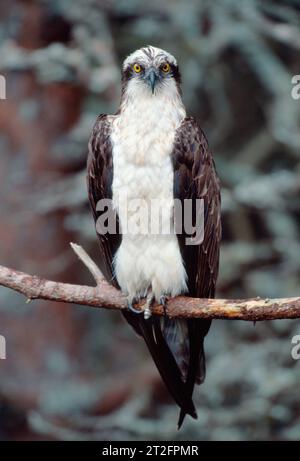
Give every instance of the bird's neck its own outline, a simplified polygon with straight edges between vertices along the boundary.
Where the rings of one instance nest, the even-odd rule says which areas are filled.
[[[137,123],[142,120],[151,123],[151,120],[156,123],[158,121],[165,119],[169,120],[172,124],[179,125],[184,117],[186,116],[186,112],[182,100],[177,84],[173,83],[165,87],[156,89],[153,93],[144,85],[129,84],[122,96],[119,112],[120,116],[124,119],[131,120]]]

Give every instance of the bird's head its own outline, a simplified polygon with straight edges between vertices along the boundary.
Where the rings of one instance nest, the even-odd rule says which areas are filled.
[[[138,95],[140,91],[149,93],[151,95],[155,95],[170,91],[177,91],[180,95],[180,75],[176,59],[169,53],[161,49],[152,46],[148,46],[135,51],[126,58],[123,64],[122,75],[123,93],[128,92]]]

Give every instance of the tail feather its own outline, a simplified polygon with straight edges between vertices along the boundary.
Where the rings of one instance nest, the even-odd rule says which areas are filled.
[[[181,374],[176,362],[163,336],[160,325],[160,319],[157,317],[152,317],[148,320],[140,319],[140,323],[144,338],[155,363],[167,388],[178,405],[188,414],[195,417],[196,411],[192,399],[187,394],[184,383],[181,378]]]
[[[185,417],[188,413],[185,412],[181,407],[179,416],[178,425],[177,423],[178,430],[180,429],[184,421]],[[198,416],[196,411],[192,414],[190,414],[194,419],[198,419]]]
[[[203,383],[205,376],[205,368],[204,339],[208,331],[211,324],[210,320],[195,320],[188,320],[189,344],[190,355],[189,360],[188,375],[187,373],[186,388],[187,396],[192,399],[194,387],[195,383],[199,384]],[[180,429],[186,415],[184,409],[181,409],[178,422],[178,429]]]
[[[200,383],[204,381],[205,373],[205,361],[203,345],[204,338],[210,326],[211,321],[197,319],[187,320],[188,348],[189,352],[187,373],[182,371],[180,364],[184,362],[177,359],[175,359],[171,344],[169,345],[167,340],[168,336],[167,332],[162,329],[161,318],[154,316],[147,320],[141,316],[125,311],[124,316],[134,329],[145,341],[160,374],[168,390],[177,404],[180,408],[180,413],[178,423],[178,429],[181,427],[186,415],[189,414],[192,418],[197,419],[197,413],[192,399],[195,382]]]

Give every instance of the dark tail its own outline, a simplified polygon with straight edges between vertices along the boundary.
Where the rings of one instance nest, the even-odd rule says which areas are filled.
[[[198,418],[196,412],[191,396],[188,395],[186,391],[185,384],[182,380],[181,373],[161,331],[160,321],[159,317],[152,316],[149,320],[140,319],[140,325],[142,333],[152,357],[165,384],[176,403],[183,409],[185,413],[190,415],[194,418]]]
[[[210,325],[210,321],[202,320],[188,320],[188,330],[190,349],[191,350],[186,381],[182,380],[182,373],[173,355],[163,334],[159,317],[153,316],[149,319],[145,320],[142,315],[138,315],[125,311],[123,314],[127,320],[138,334],[143,337],[161,376],[168,390],[177,404],[181,408],[178,424],[179,429],[182,424],[186,414],[188,414],[195,419],[197,419],[197,413],[192,398],[193,390],[195,382],[199,382],[199,379],[204,380],[205,370],[205,364],[203,346],[203,339],[208,330]]]
[[[204,345],[204,339],[211,325],[211,320],[206,320],[194,319],[188,321],[189,346],[190,354],[187,379],[185,387],[186,387],[187,396],[192,399],[194,387],[195,383],[199,384],[204,383],[206,371]],[[178,431],[183,423],[186,413],[182,407],[181,409],[178,422]]]

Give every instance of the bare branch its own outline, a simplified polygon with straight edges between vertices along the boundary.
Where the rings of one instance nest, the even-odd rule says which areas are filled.
[[[92,274],[97,283],[97,287],[79,285],[50,281],[5,267],[0,265],[0,285],[11,289],[24,295],[29,299],[38,299],[58,301],[68,303],[74,303],[91,307],[121,310],[127,308],[126,299],[122,293],[107,282],[103,277],[98,267],[81,247],[75,244],[71,244],[72,248]],[[300,297],[273,299],[263,299],[259,298],[230,300],[226,299],[202,299],[181,296],[169,299],[167,311],[170,318],[200,318],[241,320],[254,321],[278,319],[287,319],[300,318]],[[152,308],[155,315],[164,315],[162,306],[156,305]]]
[[[104,279],[104,278],[100,270],[96,264],[87,253],[81,246],[70,241],[70,245],[79,258],[91,273],[95,280],[97,285],[99,285]]]

